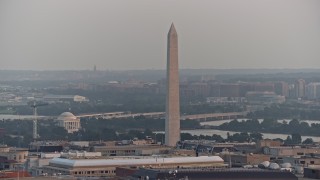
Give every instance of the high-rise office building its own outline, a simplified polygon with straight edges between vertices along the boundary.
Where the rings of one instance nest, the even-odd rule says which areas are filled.
[[[289,86],[287,82],[279,81],[280,82],[275,82],[274,84],[275,92],[277,95],[281,95],[287,97],[289,96]]]
[[[175,146],[180,139],[180,114],[179,91],[179,78],[178,55],[178,40],[177,33],[173,24],[173,22],[168,33],[167,46],[167,86],[166,109],[165,132],[165,144],[169,146]]]
[[[305,95],[307,99],[312,100],[319,99],[320,97],[320,83],[318,82],[312,82],[314,83],[309,83],[306,87],[306,91]]]
[[[296,81],[294,85],[295,90],[295,94],[296,98],[301,98],[305,97],[305,88],[306,84],[304,79],[300,79],[296,80]]]

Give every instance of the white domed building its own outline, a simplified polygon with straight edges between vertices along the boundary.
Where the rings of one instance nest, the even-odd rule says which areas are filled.
[[[58,116],[58,117],[56,121],[58,126],[63,127],[69,132],[67,133],[71,133],[79,131],[80,127],[80,118],[76,117],[76,116],[69,112],[65,112]]]

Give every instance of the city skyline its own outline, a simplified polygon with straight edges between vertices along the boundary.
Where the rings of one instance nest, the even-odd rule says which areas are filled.
[[[167,24],[174,22],[179,28],[184,29],[180,36],[181,48],[180,46],[181,69],[192,69],[213,68],[222,69],[245,68],[320,68],[320,23],[319,1],[281,0],[262,1],[244,0],[240,2],[228,1],[171,1],[152,2],[141,0],[132,2],[128,1],[39,1],[31,0],[27,2],[19,1],[5,1],[0,1],[0,60],[0,69],[33,70],[75,70],[92,69],[95,64],[98,70],[158,69],[165,69],[165,35]]]

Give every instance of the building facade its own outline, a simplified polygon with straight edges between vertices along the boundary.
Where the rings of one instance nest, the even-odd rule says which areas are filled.
[[[305,88],[306,84],[304,79],[300,79],[296,80],[296,81],[294,85],[295,93],[296,98],[301,98],[305,97]]]
[[[306,98],[310,100],[315,100],[320,98],[320,83],[309,83],[306,87]]]

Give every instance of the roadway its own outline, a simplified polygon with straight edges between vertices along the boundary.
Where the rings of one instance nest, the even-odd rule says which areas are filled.
[[[90,117],[108,119],[131,118],[142,116],[149,118],[164,118],[165,116],[165,112],[159,112],[139,113],[119,112],[110,112],[108,113],[86,114],[83,114],[78,116],[76,116],[81,118],[86,117]],[[187,115],[183,115],[181,116],[181,120],[188,120],[186,119],[193,120],[198,120],[217,119],[229,119],[241,117],[245,117],[246,116],[248,112],[246,111],[244,112],[238,112],[218,113],[213,113],[201,114]]]

